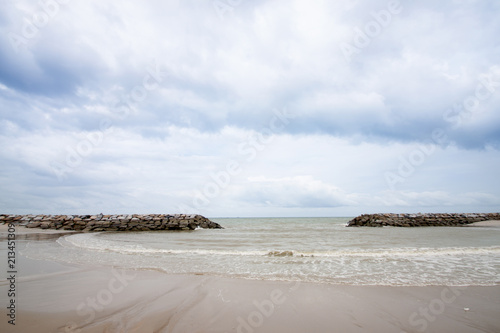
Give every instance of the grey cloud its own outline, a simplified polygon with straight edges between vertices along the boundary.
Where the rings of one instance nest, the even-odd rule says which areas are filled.
[[[188,193],[197,184],[183,185],[194,178],[198,179],[216,167],[211,163],[237,155],[237,150],[220,154],[219,147],[246,141],[244,135],[253,135],[267,127],[275,109],[285,109],[294,114],[293,120],[275,132],[281,139],[294,144],[304,136],[323,142],[334,142],[327,152],[335,156],[341,141],[350,147],[342,150],[346,160],[363,153],[368,161],[376,158],[359,146],[373,144],[384,148],[386,159],[394,158],[394,165],[377,164],[379,172],[370,172],[365,179],[381,176],[373,184],[383,182],[383,168],[397,169],[399,148],[429,142],[435,129],[446,134],[439,151],[476,152],[485,161],[495,157],[500,147],[500,64],[498,60],[500,21],[500,3],[496,1],[401,1],[402,10],[347,62],[340,48],[341,43],[353,43],[356,32],[375,20],[374,14],[387,9],[388,3],[369,1],[241,1],[221,17],[211,2],[175,1],[69,2],[32,38],[16,52],[9,39],[13,33],[22,34],[23,21],[41,8],[39,3],[19,0],[5,3],[0,18],[0,123],[2,127],[2,179],[8,184],[23,183],[12,200],[5,196],[2,200],[19,208],[33,198],[25,184],[44,189],[50,187],[50,161],[65,161],[68,147],[73,149],[90,133],[98,132],[103,121],[107,121],[114,131],[64,182],[68,186],[84,189],[82,196],[72,194],[65,204],[76,208],[79,200],[97,191],[91,184],[112,179],[119,190],[105,194],[114,200],[125,187],[142,186],[139,181],[131,185],[127,180],[136,176],[147,184],[176,182],[168,198]],[[290,181],[253,183],[241,196],[262,207],[353,207],[362,203],[347,200],[349,189],[337,193],[325,179],[311,172],[313,179],[323,184],[309,190],[296,176],[310,173],[302,171],[282,176]],[[479,84],[483,84],[478,105],[465,111],[453,107],[476,98]],[[142,158],[154,165],[150,178],[141,178]],[[69,190],[54,185],[50,199],[57,200],[67,195]],[[182,179],[176,181],[163,175],[162,162]],[[161,66],[161,81],[151,81],[151,66]],[[443,168],[455,164],[465,168],[466,161],[442,160]],[[182,154],[182,161],[177,164],[164,157],[165,150],[176,158]],[[280,163],[271,158],[261,174],[271,179],[278,178],[267,174],[271,162]],[[186,141],[202,141],[199,148],[186,149]],[[300,157],[287,156],[283,167],[295,164]],[[435,170],[422,165],[422,174],[432,176]],[[448,179],[439,186],[456,189],[452,181]],[[357,189],[364,188],[354,174],[352,182]],[[409,192],[416,186],[410,178],[405,185]],[[484,75],[490,75],[489,85],[485,91]],[[226,128],[239,132],[237,136],[227,135]],[[140,198],[155,199],[141,192]],[[281,147],[295,152],[296,147]],[[133,199],[124,199],[124,206]]]
[[[122,98],[136,85],[140,84],[152,59],[160,61],[166,73],[161,89],[174,89],[201,101],[197,106],[185,105],[182,100],[154,92],[138,107],[141,116],[122,121],[119,126],[128,127],[149,122],[192,126],[203,130],[216,131],[228,124],[259,130],[260,121],[273,107],[294,107],[299,116],[297,123],[286,129],[292,133],[324,133],[336,136],[358,136],[406,142],[426,140],[431,129],[450,125],[443,122],[442,115],[446,108],[475,89],[474,78],[496,64],[494,36],[500,29],[493,13],[499,9],[496,4],[459,4],[448,2],[402,3],[403,12],[348,65],[341,55],[338,46],[341,41],[351,41],[352,29],[374,19],[370,13],[385,10],[385,6],[360,1],[343,8],[333,4],[328,10],[331,15],[343,17],[339,26],[329,22],[329,28],[341,27],[340,32],[332,31],[318,36],[320,42],[310,42],[301,35],[309,31],[295,29],[293,25],[300,19],[300,13],[269,2],[237,6],[227,20],[220,20],[212,7],[194,7],[190,4],[164,5],[156,14],[153,5],[142,8],[132,24],[124,14],[132,12],[130,8],[80,5],[84,13],[95,15],[92,26],[85,26],[72,9],[60,13],[20,55],[14,54],[4,33],[2,41],[0,79],[3,84],[26,95],[19,96],[20,101],[43,96],[62,100],[76,109],[72,115],[74,126],[87,129],[97,122],[100,116],[89,114],[87,107],[112,108],[113,104],[102,100],[106,92],[113,91],[115,100]],[[361,104],[357,106],[321,105],[301,102],[319,93],[344,96],[355,93],[380,95],[385,111],[381,112],[380,105]],[[461,146],[479,148],[498,144],[498,137],[488,133],[496,131],[496,127],[481,136],[462,131],[452,138]],[[12,14],[8,26],[2,27],[5,33],[20,25],[12,19],[20,17]],[[318,4],[300,9],[319,13]],[[144,22],[144,26],[133,26],[149,15],[152,23]],[[83,88],[97,97],[77,93]],[[270,29],[264,33],[259,30],[262,24]],[[286,29],[279,28],[280,22],[288,24]],[[75,19],[75,27],[67,25]],[[141,53],[141,44],[147,48]],[[69,123],[63,116],[61,122]],[[284,9],[288,16],[281,15]]]

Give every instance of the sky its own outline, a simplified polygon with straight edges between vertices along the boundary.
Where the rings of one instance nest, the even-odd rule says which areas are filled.
[[[500,212],[500,2],[495,0],[393,1],[349,0],[342,1],[278,0],[136,1],[0,0],[0,212],[17,214],[196,213],[211,217],[347,216],[381,212],[407,213],[424,212]]]

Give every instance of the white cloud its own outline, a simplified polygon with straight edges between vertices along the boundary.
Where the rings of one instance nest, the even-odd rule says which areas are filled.
[[[334,207],[350,205],[348,196],[335,186],[318,181],[308,174],[307,176],[301,176],[278,178],[257,177],[249,178],[247,183],[238,191],[238,195],[241,201],[245,201],[258,206],[287,207],[301,208],[318,207]]]

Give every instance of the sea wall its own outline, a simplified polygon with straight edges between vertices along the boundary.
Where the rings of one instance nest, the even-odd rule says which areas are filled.
[[[435,214],[429,213],[425,214],[420,213],[416,214],[364,214],[357,217],[348,222],[347,227],[361,227],[359,226],[373,227],[392,226],[397,227],[411,227],[434,226],[457,226],[477,222],[491,220],[500,220],[500,213],[459,214],[457,213],[442,213]]]
[[[87,232],[108,231],[142,231],[165,230],[193,230],[197,228],[222,229],[220,225],[200,215],[196,215],[176,214],[172,215],[162,214],[151,214],[143,215],[139,214],[127,215],[105,215],[101,214],[95,215],[14,215],[0,214],[0,223],[12,223],[16,225],[22,225],[28,228],[55,229],[71,230]]]

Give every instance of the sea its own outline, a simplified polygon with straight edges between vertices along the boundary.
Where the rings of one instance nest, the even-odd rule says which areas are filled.
[[[171,274],[190,274],[236,278],[310,282],[343,285],[374,285],[407,286],[444,285],[452,286],[477,285],[500,285],[500,229],[484,227],[428,227],[408,228],[386,227],[375,228],[365,227],[345,227],[350,218],[326,217],[322,218],[212,218],[225,229],[198,229],[191,231],[119,232],[85,233],[64,235],[56,240],[30,241],[23,249],[21,254],[34,260],[47,260],[74,265],[108,266],[140,270],[156,270]]]

